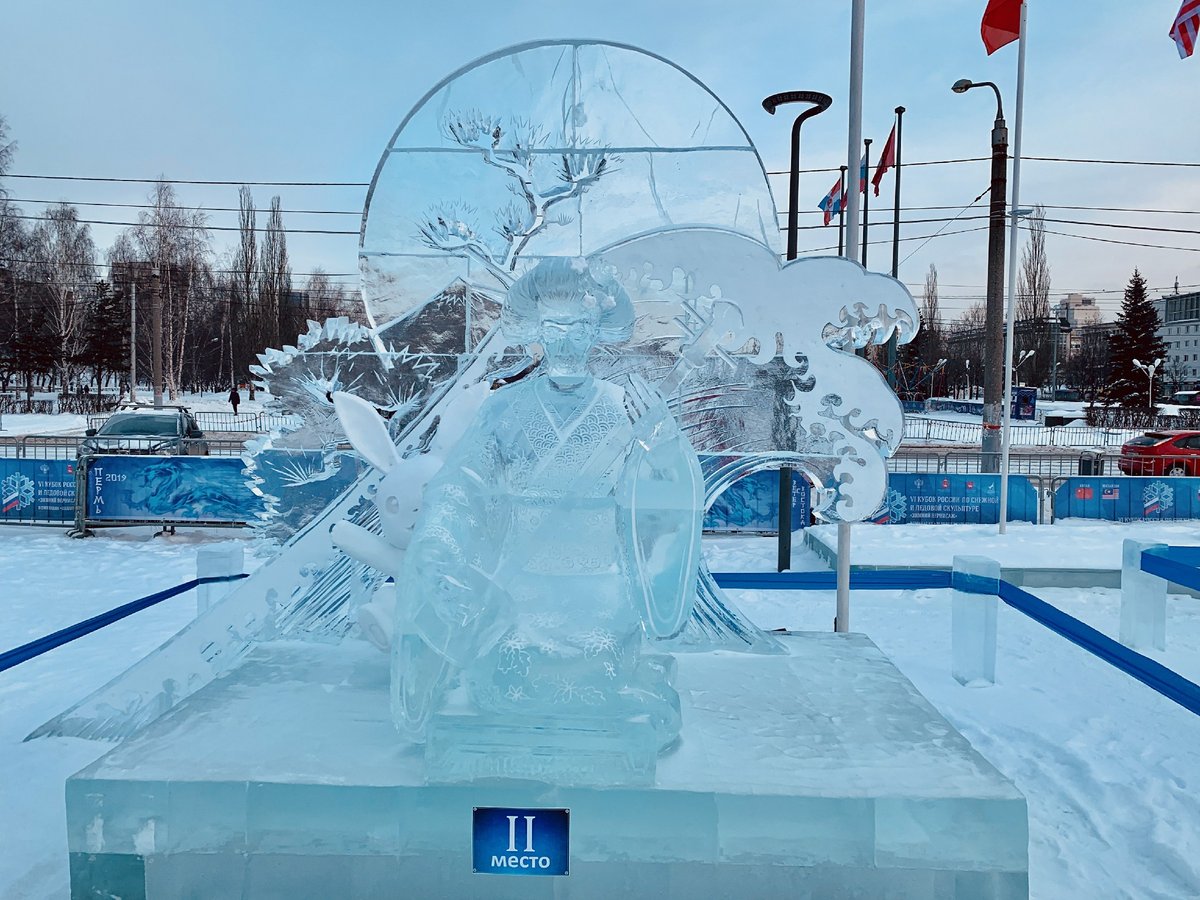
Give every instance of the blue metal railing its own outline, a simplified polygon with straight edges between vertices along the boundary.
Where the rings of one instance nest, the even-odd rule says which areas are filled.
[[[1157,662],[1125,646],[1081,621],[1011,583],[943,570],[875,570],[851,573],[851,589],[897,589],[904,590],[951,587],[973,593],[994,594],[1008,605],[1195,714],[1200,715],[1200,686]],[[714,573],[714,579],[722,588],[769,590],[833,590],[836,586],[836,574],[832,572],[785,572],[781,573]],[[1150,564],[1182,566],[1178,559],[1187,558],[1200,562],[1200,548],[1169,548],[1173,551],[1190,551],[1177,554],[1176,561],[1157,553]],[[1191,567],[1189,576],[1200,582],[1200,570]],[[1142,567],[1149,571],[1145,562],[1152,554],[1145,553]]]
[[[204,584],[232,581],[248,577],[246,573],[224,576],[208,576],[194,579],[125,604],[0,654],[0,672],[4,671],[93,632],[151,606]]]

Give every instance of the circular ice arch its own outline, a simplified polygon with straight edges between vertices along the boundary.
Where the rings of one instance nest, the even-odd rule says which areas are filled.
[[[382,328],[460,282],[497,298],[527,267],[543,257],[588,255],[631,235],[681,225],[717,226],[741,232],[778,251],[777,215],[762,161],[743,127],[724,103],[695,77],[668,60],[635,47],[605,42],[561,40],[532,43],[505,49],[467,65],[435,86],[403,120],[381,157],[368,192],[359,244],[364,304],[374,323]]]

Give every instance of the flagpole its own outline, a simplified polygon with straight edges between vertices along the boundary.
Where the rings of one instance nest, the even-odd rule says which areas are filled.
[[[844,252],[845,218],[846,197],[845,190],[845,178],[847,167],[846,165],[840,166],[840,181],[839,196],[841,201],[839,205],[838,216],[838,256],[842,256]]]
[[[1001,479],[999,505],[999,534],[1006,534],[1010,457],[1010,436],[1012,397],[1014,329],[1015,323],[1014,308],[1017,261],[1018,219],[1022,141],[1024,83],[1026,42],[1026,3],[1021,1],[1018,46],[1018,63],[1013,153],[1011,202],[1009,207],[1008,290],[1006,307],[1007,325],[1006,329],[1002,435],[1001,444]]]
[[[891,273],[893,278],[898,277],[900,221],[900,201],[902,154],[902,119],[906,108],[898,105],[895,109],[896,117],[896,139],[894,151],[895,169],[892,266]],[[893,344],[891,354],[894,355],[895,349]]]
[[[869,205],[869,193],[867,189],[867,180],[862,173],[869,173],[870,167],[869,149],[873,139],[868,138],[863,141],[864,148],[862,166],[860,170],[860,186],[863,195],[862,210],[863,219],[862,227],[861,263],[865,268],[867,264]]]
[[[893,229],[893,245],[891,274],[893,278],[898,278],[900,225],[900,203],[902,152],[902,119],[906,107],[900,106],[895,108],[896,115],[894,156],[895,170]],[[895,390],[898,381],[896,373],[898,337],[893,331],[886,345],[886,364],[889,385]]]
[[[855,164],[859,146],[862,138],[862,95],[865,18],[865,0],[852,0],[851,39],[850,54],[847,153],[847,168]],[[838,521],[837,534],[836,611],[834,631],[843,633],[849,631],[850,617],[849,590],[851,543],[851,526],[849,522]],[[853,261],[858,255],[858,241],[859,193],[857,189],[846,198],[846,234],[845,257]]]

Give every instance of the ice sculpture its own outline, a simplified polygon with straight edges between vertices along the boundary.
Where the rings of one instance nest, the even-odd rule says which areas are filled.
[[[546,730],[538,717],[551,717],[563,735],[600,728],[611,746],[626,732],[641,748],[625,757],[645,761],[647,739],[660,749],[676,738],[680,724],[678,696],[670,684],[670,658],[642,651],[643,633],[665,638],[679,631],[694,604],[700,541],[703,478],[697,458],[659,393],[638,375],[621,384],[593,377],[586,363],[595,344],[624,344],[634,328],[633,303],[609,272],[580,258],[545,259],[510,289],[502,318],[509,341],[542,346],[543,359],[537,373],[493,394],[425,490],[420,514],[407,546],[399,584],[392,684],[394,718],[409,735],[423,740],[456,675],[461,672],[475,716],[453,742],[487,745],[498,721],[508,730],[522,722]],[[387,435],[358,418],[349,398],[337,400],[350,439],[371,458],[388,455]],[[366,536],[337,534],[334,539],[354,552],[367,543]],[[543,760],[538,775],[556,767],[553,760]],[[649,721],[653,734],[632,721]]]
[[[330,525],[344,521],[389,542],[383,519],[389,496],[404,510],[415,508],[424,449],[443,456],[451,445],[448,423],[469,421],[471,393],[515,361],[499,323],[502,296],[515,280],[545,257],[584,256],[611,264],[635,306],[634,336],[616,352],[597,351],[590,364],[598,379],[622,383],[634,373],[658,388],[707,467],[706,504],[737,478],[763,468],[792,464],[813,484],[819,515],[828,519],[863,520],[883,496],[885,457],[900,442],[901,407],[868,362],[846,351],[897,331],[902,342],[912,335],[916,306],[901,284],[841,259],[798,260],[781,267],[774,206],[760,156],[730,110],[695,77],[653,53],[602,42],[564,40],[510,47],[465,67],[436,86],[405,118],[380,159],[368,196],[360,250],[364,304],[380,327],[372,330],[337,320],[314,326],[291,347],[263,354],[258,372],[287,411],[304,418],[300,431],[273,435],[263,449],[288,451],[273,458],[251,450],[252,473],[271,506],[262,533],[287,544],[209,613],[153,654],[37,732],[117,737],[127,734],[238,664],[255,641],[275,637],[333,642],[356,634],[355,622],[386,645],[387,612],[361,609],[387,574],[339,552],[329,542]],[[741,615],[700,563],[694,612],[670,645],[671,649],[777,651],[779,645]],[[332,496],[355,472],[338,457],[341,434],[329,397],[350,390],[387,415],[396,459],[385,476],[373,468],[337,497]],[[723,298],[735,300],[744,310],[744,347],[728,345],[735,368],[715,356],[703,361],[686,382],[663,383],[664,373],[676,371],[684,336],[675,320]],[[514,215],[511,203],[524,177],[536,196],[532,220]],[[564,153],[572,182],[565,195],[555,190]],[[484,244],[452,247],[453,235],[478,237]],[[495,122],[490,144],[476,125]]]

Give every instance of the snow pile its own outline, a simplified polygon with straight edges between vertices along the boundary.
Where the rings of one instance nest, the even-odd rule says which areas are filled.
[[[41,435],[57,434],[66,435],[82,435],[88,426],[87,416],[72,414],[5,414],[0,417],[1,434],[6,437],[36,434]]]

